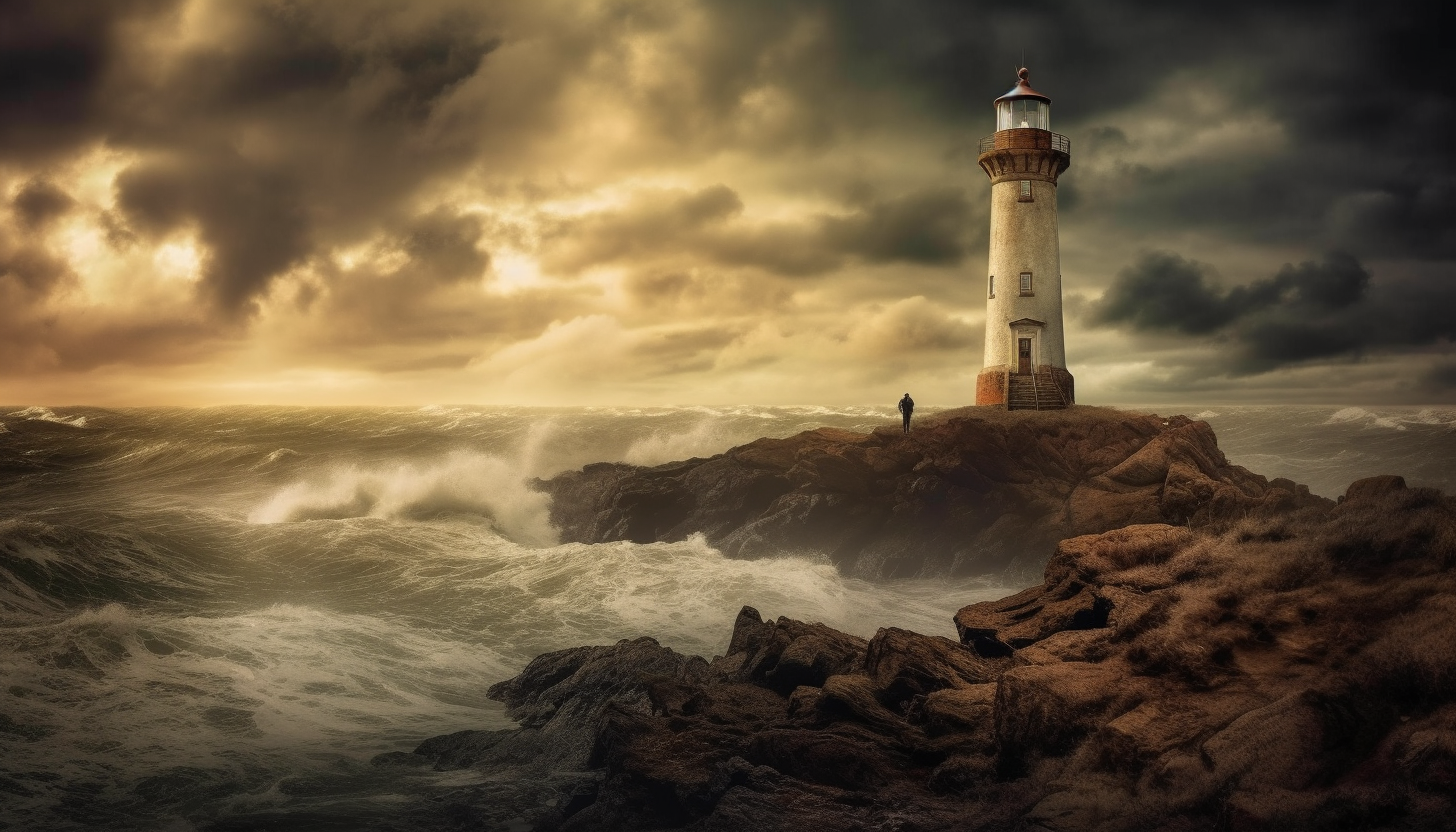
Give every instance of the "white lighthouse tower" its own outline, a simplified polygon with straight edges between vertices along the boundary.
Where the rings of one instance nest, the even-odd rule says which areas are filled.
[[[1070,141],[1049,129],[1050,98],[1029,86],[1029,70],[1021,68],[1015,88],[994,101],[997,132],[981,141],[978,162],[992,182],[984,364],[977,380],[976,403],[1016,409],[1052,409],[1070,406],[1074,400],[1073,378],[1066,368],[1057,215],[1057,179],[1070,165]]]

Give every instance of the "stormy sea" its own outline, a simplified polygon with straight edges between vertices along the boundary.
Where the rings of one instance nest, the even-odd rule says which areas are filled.
[[[720,654],[742,604],[868,636],[883,625],[952,636],[951,615],[963,605],[1019,591],[1022,582],[994,575],[871,583],[843,577],[811,552],[757,561],[728,560],[699,538],[671,544],[557,544],[546,501],[529,481],[600,460],[650,464],[717,453],[762,436],[785,436],[824,425],[862,431],[899,421],[892,407],[468,408],[377,409],[245,408],[111,410],[12,406],[0,410],[0,828],[32,830],[99,829],[402,828],[432,794],[478,776],[475,772],[394,771],[369,765],[379,753],[410,750],[428,736],[511,724],[483,692],[542,652],[645,635],[685,653]],[[1209,421],[1229,459],[1267,477],[1288,477],[1332,498],[1354,479],[1381,473],[1402,473],[1410,484],[1456,491],[1456,409],[1287,406],[1159,407]]]

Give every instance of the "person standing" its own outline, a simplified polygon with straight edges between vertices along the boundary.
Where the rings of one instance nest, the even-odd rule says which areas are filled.
[[[903,422],[903,432],[908,434],[910,430],[910,423],[915,404],[907,391],[897,405],[902,416]]]

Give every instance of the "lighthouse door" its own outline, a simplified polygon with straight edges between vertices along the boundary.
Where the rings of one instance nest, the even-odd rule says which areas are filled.
[[[1018,374],[1026,375],[1032,373],[1032,338],[1018,338]]]

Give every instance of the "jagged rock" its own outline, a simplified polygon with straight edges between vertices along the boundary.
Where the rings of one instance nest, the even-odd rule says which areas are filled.
[[[832,675],[855,671],[862,667],[867,646],[866,640],[839,632],[821,624],[801,622],[783,618],[771,623],[763,622],[757,609],[745,606],[737,617],[727,655],[714,661],[713,669],[733,679],[744,681],[760,681],[786,695],[799,686],[820,686]]]
[[[543,769],[584,768],[589,759],[606,708],[651,714],[655,706],[650,693],[652,686],[672,682],[702,685],[712,676],[707,663],[699,657],[683,656],[647,637],[602,647],[581,647],[545,654],[532,661],[517,677],[490,687],[487,696],[507,704],[507,713],[522,726],[518,731],[467,731],[427,740],[413,752],[434,762],[437,769],[464,768],[486,760],[499,765],[532,766]]]
[[[960,688],[992,681],[1008,666],[1008,662],[984,658],[973,651],[949,639],[923,635],[897,628],[882,628],[869,643],[865,659],[865,669],[882,702],[902,711],[911,699],[947,688]]]
[[[986,573],[1009,568],[1035,569],[1059,539],[1144,523],[1219,524],[1240,517],[1328,503],[1289,481],[1272,483],[1226,461],[1209,426],[1177,416],[1166,419],[1099,408],[1077,407],[1062,411],[1034,412],[964,408],[921,421],[909,436],[888,428],[867,434],[824,428],[784,439],[761,439],[716,456],[648,468],[599,463],[536,484],[552,496],[552,520],[566,542],[675,541],[699,532],[730,557],[760,557],[791,553],[824,553],[844,572],[870,578]]]
[[[909,727],[903,718],[882,705],[874,682],[862,675],[845,675],[831,676],[823,685],[823,696],[818,705],[820,714],[837,715],[846,715],[870,725],[883,734],[895,736],[907,731]]]
[[[1007,656],[1059,632],[1106,628],[1119,602],[1125,606],[1117,614],[1123,619],[1132,619],[1152,603],[1118,586],[1098,587],[1099,578],[1106,573],[1163,562],[1194,537],[1188,529],[1157,524],[1133,526],[1098,535],[1087,535],[1060,542],[1046,568],[1044,584],[998,601],[978,603],[959,610],[954,620],[961,640],[985,657]]]

